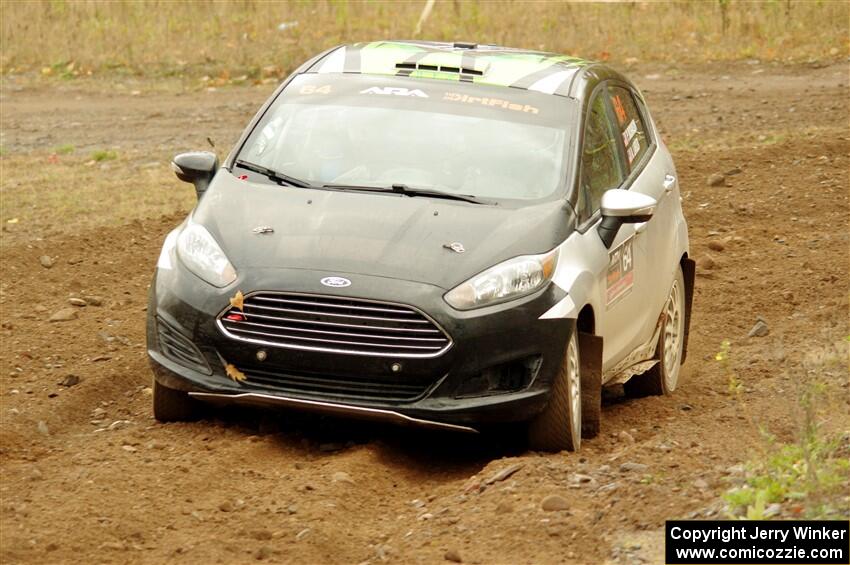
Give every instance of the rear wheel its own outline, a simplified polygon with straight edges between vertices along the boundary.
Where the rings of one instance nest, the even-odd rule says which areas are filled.
[[[191,421],[197,419],[200,415],[200,406],[198,401],[189,396],[186,392],[169,388],[161,384],[154,380],[153,387],[153,411],[155,419],[161,422]]]
[[[635,376],[625,383],[624,388],[627,395],[635,397],[670,394],[677,388],[681,366],[684,340],[685,318],[685,287],[682,271],[679,267],[664,308],[664,320],[657,344],[656,355],[659,360],[652,368],[643,374]]]
[[[580,448],[581,438],[581,391],[580,362],[577,332],[573,328],[560,369],[553,383],[549,403],[542,413],[529,423],[528,434],[529,444],[532,449],[555,452],[565,450],[576,451]]]

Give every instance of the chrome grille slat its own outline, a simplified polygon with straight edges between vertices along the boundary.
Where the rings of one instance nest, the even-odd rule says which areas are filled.
[[[290,331],[314,333],[355,337],[376,339],[393,340],[413,341],[422,342],[433,342],[445,344],[447,340],[444,338],[430,338],[414,337],[392,336],[383,336],[371,334],[362,334],[346,332],[336,332],[321,330],[291,327],[292,326],[277,326],[247,321],[242,321],[240,325],[252,326]]]
[[[431,319],[415,308],[397,303],[388,303],[356,298],[280,292],[255,292],[244,297],[242,309],[231,307],[221,313],[218,318],[219,328],[226,336],[239,341],[291,349],[386,357],[436,357],[453,345],[450,337]]]
[[[303,314],[327,316],[342,318],[350,318],[358,320],[377,320],[387,322],[409,323],[424,324],[429,324],[428,320],[390,318],[385,317],[365,316],[327,312],[321,312],[297,309],[279,308],[269,306],[253,304],[250,305],[246,304],[245,308],[259,308],[265,310],[279,311],[294,314]]]
[[[415,312],[408,311],[397,309],[382,308],[367,306],[363,306],[347,304],[319,303],[311,301],[275,298],[276,297],[256,296],[257,300],[277,302],[280,303],[294,304],[335,308],[382,312],[402,314],[415,314]]]
[[[394,327],[370,326],[351,324],[336,323],[310,320],[306,323],[328,326],[387,331],[409,332],[424,333],[440,333],[440,331],[435,329],[402,328]],[[305,323],[305,321],[300,319],[270,316],[252,313],[250,318],[257,318],[273,320],[278,320],[297,323]]]
[[[241,328],[230,328],[230,331],[262,336],[323,343],[363,346],[379,348],[392,348],[422,350],[437,350],[442,349],[442,346],[412,346],[396,344],[383,344],[326,339],[314,338],[281,334],[274,334],[243,329]]]

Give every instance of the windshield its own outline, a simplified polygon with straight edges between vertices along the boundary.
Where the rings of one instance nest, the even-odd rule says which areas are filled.
[[[330,80],[326,75],[302,75],[290,84],[255,128],[238,158],[318,186],[339,185],[390,188],[393,184],[497,200],[538,200],[555,195],[567,175],[565,169],[569,115],[567,99],[524,91],[465,85],[443,81],[399,81],[405,87],[395,86],[393,77],[344,76]],[[481,96],[492,91],[503,98]]]

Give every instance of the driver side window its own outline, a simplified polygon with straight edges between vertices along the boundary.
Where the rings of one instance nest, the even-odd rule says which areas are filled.
[[[607,92],[601,88],[594,96],[589,109],[583,139],[578,212],[580,221],[587,220],[599,209],[602,195],[606,191],[621,185],[625,177],[621,154],[617,140],[617,132],[611,119],[611,114],[607,106]]]

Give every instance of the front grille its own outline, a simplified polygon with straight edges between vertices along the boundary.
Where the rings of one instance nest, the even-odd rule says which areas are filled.
[[[240,366],[239,368],[246,376],[246,383],[253,388],[264,388],[276,392],[293,393],[299,396],[310,396],[325,399],[332,397],[342,399],[360,399],[386,401],[412,401],[424,395],[434,383],[433,379],[425,380],[408,380],[401,377],[393,376],[393,380],[357,375],[349,375],[341,376],[309,373]]]
[[[187,338],[158,318],[157,319],[157,326],[160,349],[165,356],[178,363],[189,368],[208,374],[212,373],[204,357],[193,343]]]
[[[223,332],[231,338],[248,342],[292,349],[388,357],[436,357],[450,347],[451,341],[447,334],[423,313],[409,306],[360,299],[290,293],[258,292],[244,298],[242,310],[232,307],[219,316],[218,323]]]

